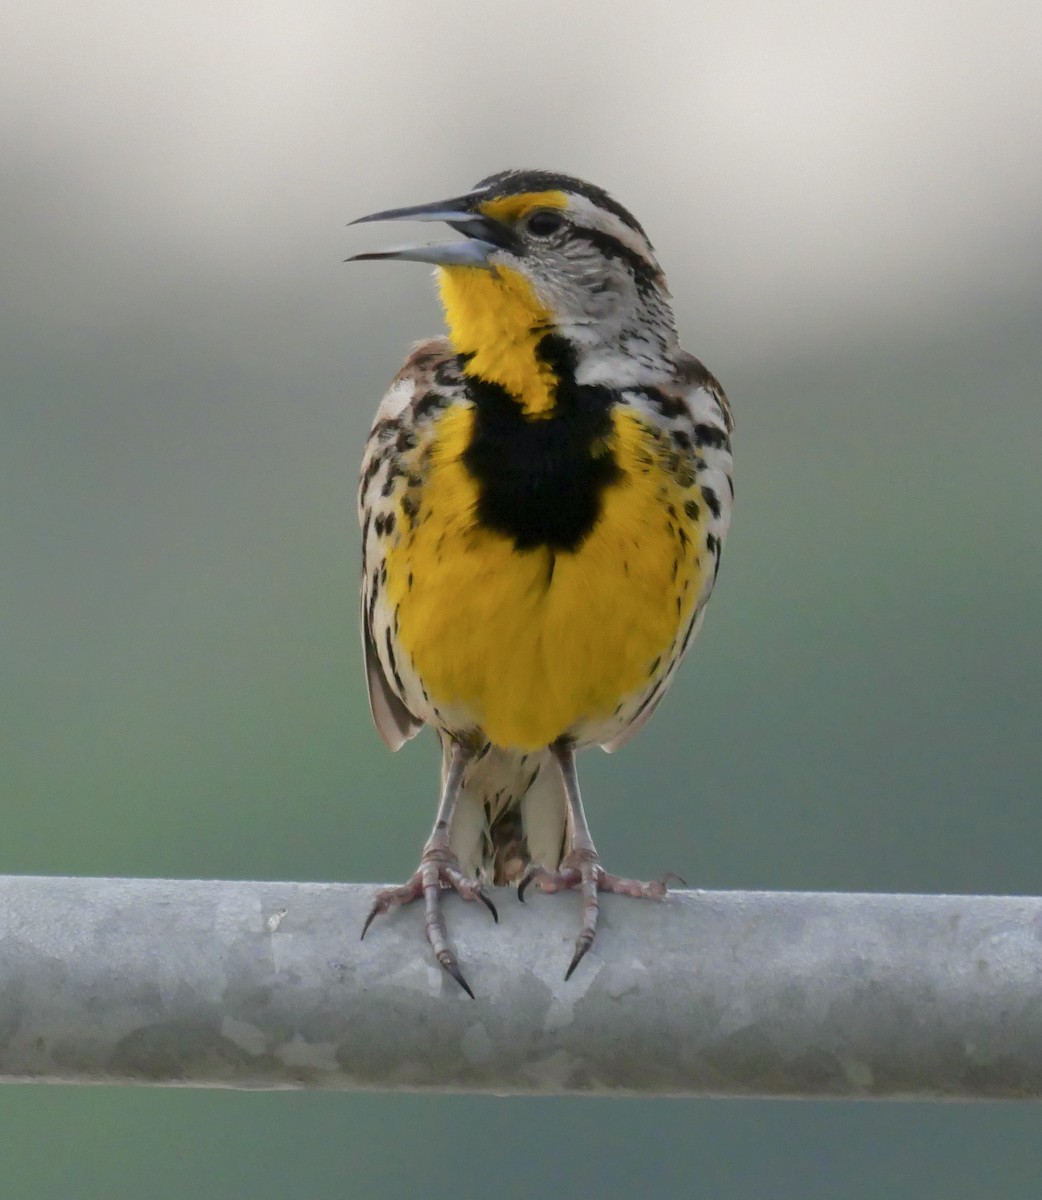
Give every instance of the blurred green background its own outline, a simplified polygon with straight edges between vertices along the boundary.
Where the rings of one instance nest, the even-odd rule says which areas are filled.
[[[362,442],[378,398],[409,343],[440,326],[432,289],[422,267],[339,263],[384,235],[343,225],[372,209],[448,196],[506,165],[565,169],[610,188],[648,227],[672,282],[685,343],[723,379],[736,409],[737,508],[719,586],[700,642],[654,721],[621,755],[587,754],[582,771],[597,843],[612,868],[641,876],[673,868],[701,887],[1042,893],[1042,156],[1038,151],[1042,17],[1037,4],[729,2],[490,5],[232,2],[0,4],[0,213],[5,265],[0,276],[0,872],[398,881],[412,868],[433,812],[437,758],[430,736],[391,757],[369,726],[357,644],[355,481]],[[816,1198],[1038,1197],[1042,1163],[1037,1107],[602,1101],[10,1087],[0,1090],[0,1195],[18,1200],[213,1197],[555,1195]]]

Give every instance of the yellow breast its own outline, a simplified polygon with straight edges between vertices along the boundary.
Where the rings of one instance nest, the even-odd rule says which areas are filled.
[[[473,432],[474,408],[459,405],[439,420],[423,472],[424,486],[400,508],[398,542],[388,551],[388,600],[397,613],[397,640],[436,706],[463,710],[494,744],[525,749],[544,747],[584,722],[608,720],[621,701],[639,691],[661,670],[679,629],[689,620],[703,580],[697,510],[684,511],[684,491],[665,468],[660,437],[629,410],[615,410],[608,442],[622,475],[604,491],[600,517],[576,551],[518,550],[509,537],[481,527],[476,519],[477,485],[461,460]]]

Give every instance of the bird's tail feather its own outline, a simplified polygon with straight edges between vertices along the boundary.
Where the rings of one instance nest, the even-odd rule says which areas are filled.
[[[560,773],[550,751],[522,752],[491,747],[466,767],[450,834],[451,844],[465,873],[484,878],[496,885],[518,883],[531,862],[555,871],[559,865],[568,832],[567,805]],[[449,752],[443,749],[443,775]]]

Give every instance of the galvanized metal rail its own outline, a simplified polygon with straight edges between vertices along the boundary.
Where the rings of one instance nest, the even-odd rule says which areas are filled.
[[[569,983],[563,980],[579,915],[574,896],[534,896],[522,907],[512,892],[497,893],[498,927],[482,907],[445,897],[449,930],[477,999],[470,999],[431,961],[418,906],[379,919],[364,942],[357,939],[373,894],[373,885],[0,877],[0,1081],[110,1083],[258,1088],[422,1089],[504,1093],[814,1097],[1037,1098],[1042,1092],[1042,899],[1017,897],[675,892],[662,905],[606,896],[598,941]]]

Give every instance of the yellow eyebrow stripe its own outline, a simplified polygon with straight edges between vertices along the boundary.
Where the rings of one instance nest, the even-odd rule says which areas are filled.
[[[507,222],[519,220],[535,209],[544,208],[565,209],[569,199],[565,192],[557,190],[523,193],[499,197],[482,202],[478,207],[481,213],[496,220]]]

